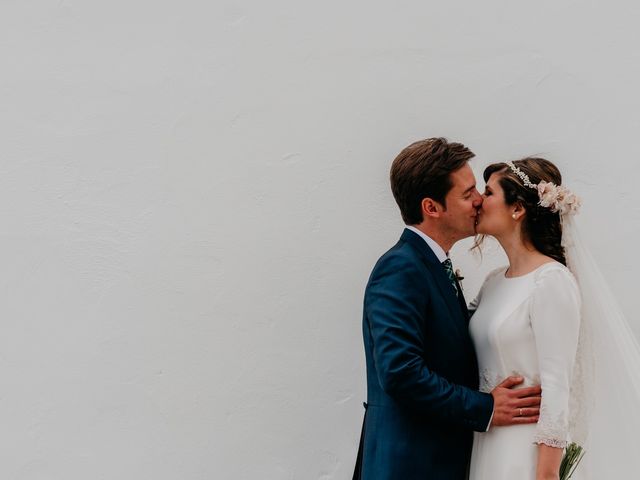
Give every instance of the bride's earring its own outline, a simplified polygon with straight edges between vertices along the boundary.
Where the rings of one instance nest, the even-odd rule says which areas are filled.
[[[517,215],[514,213],[513,212],[512,217],[515,221],[517,219]]]

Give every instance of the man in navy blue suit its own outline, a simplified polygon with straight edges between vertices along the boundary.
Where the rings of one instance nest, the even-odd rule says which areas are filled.
[[[493,427],[537,422],[541,392],[539,387],[512,389],[524,380],[519,377],[509,377],[489,393],[478,392],[479,377],[475,352],[468,330],[469,311],[447,253],[456,241],[474,235],[477,210],[482,202],[469,161],[475,155],[462,144],[449,142],[442,138],[431,138],[414,143],[404,149],[394,161],[391,170],[391,187],[406,227],[398,243],[383,255],[374,267],[365,291],[363,322],[363,332],[367,371],[367,401],[362,434],[354,478],[366,480],[461,480],[467,478],[473,435],[473,431],[483,432]]]

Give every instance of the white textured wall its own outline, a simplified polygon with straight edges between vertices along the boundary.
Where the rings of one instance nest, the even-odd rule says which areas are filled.
[[[2,222],[2,315],[0,325],[0,479],[70,480],[103,479],[350,479],[363,410],[364,362],[360,335],[361,295],[372,264],[399,236],[402,225],[388,187],[388,168],[398,151],[413,140],[440,134],[467,143],[478,155],[473,168],[528,154],[543,154],[560,165],[570,186],[585,196],[583,220],[596,255],[629,315],[640,265],[637,245],[640,217],[637,189],[640,116],[638,30],[640,6],[632,2],[449,2],[149,1],[10,0],[0,3],[1,112],[0,215]],[[478,287],[483,275],[497,260],[490,256],[481,266],[458,247],[454,258],[463,268],[469,297]]]

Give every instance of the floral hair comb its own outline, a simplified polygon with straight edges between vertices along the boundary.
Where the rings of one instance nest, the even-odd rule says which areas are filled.
[[[558,212],[562,215],[573,215],[578,213],[582,203],[580,198],[564,186],[555,184],[551,182],[541,181],[537,184],[533,184],[530,180],[527,174],[517,167],[512,161],[506,162],[512,172],[520,178],[525,186],[537,190],[539,200],[538,204],[543,207],[548,208],[553,212]]]

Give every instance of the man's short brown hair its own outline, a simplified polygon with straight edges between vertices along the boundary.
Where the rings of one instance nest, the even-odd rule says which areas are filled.
[[[446,207],[445,197],[452,187],[450,173],[462,167],[475,155],[461,143],[449,142],[444,138],[430,138],[413,143],[401,151],[393,162],[390,173],[391,187],[395,199],[400,209],[403,220],[408,225],[420,224],[423,220],[421,203],[424,198],[430,198]]]

